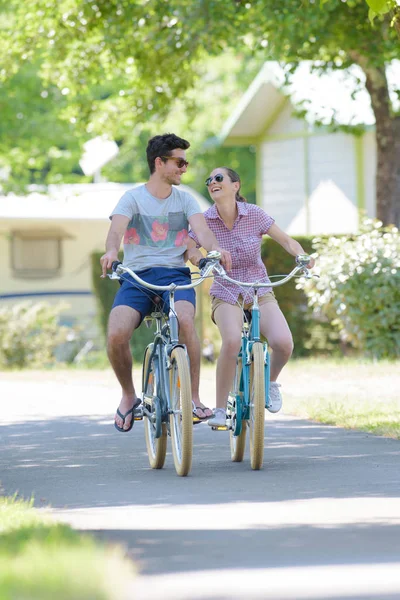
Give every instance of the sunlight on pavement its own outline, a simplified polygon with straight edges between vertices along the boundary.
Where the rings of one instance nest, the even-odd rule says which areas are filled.
[[[221,504],[195,505],[191,504],[173,505],[168,504],[115,506],[63,510],[57,509],[51,513],[59,519],[67,522],[79,529],[168,530],[197,530],[199,522],[207,524],[207,530],[225,530],[275,528],[286,526],[300,526],[333,527],[354,524],[378,524],[389,525],[400,524],[400,498],[316,498],[308,500],[295,500],[276,502],[241,502]]]
[[[251,600],[320,600],[328,598],[366,599],[374,597],[383,600],[387,598],[398,598],[400,593],[400,563],[378,564],[293,567],[286,568],[210,570],[148,577],[139,577],[134,584],[134,600],[199,600],[242,599]]]

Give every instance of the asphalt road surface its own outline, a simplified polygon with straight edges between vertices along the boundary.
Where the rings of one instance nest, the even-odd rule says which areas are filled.
[[[169,448],[164,470],[149,469],[142,422],[137,423],[129,434],[119,434],[112,425],[113,412],[118,400],[118,388],[110,374],[73,373],[18,375],[0,374],[0,477],[3,494],[17,493],[27,499],[34,495],[36,507],[50,507],[55,516],[104,540],[120,542],[138,565],[140,574],[132,587],[127,586],[126,597],[138,600],[184,600],[189,599],[226,600],[234,598],[287,600],[314,599],[400,599],[400,445],[399,441],[317,424],[282,414],[267,415],[264,470],[255,473],[250,469],[248,447],[243,464],[230,462],[228,433],[212,431],[205,423],[195,427],[193,468],[188,478],[177,477]],[[212,372],[202,379],[202,398],[214,397]]]

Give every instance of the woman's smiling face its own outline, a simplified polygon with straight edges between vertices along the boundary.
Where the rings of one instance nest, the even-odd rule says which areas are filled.
[[[218,200],[219,198],[232,196],[234,198],[238,189],[238,182],[232,182],[226,170],[220,167],[213,170],[210,174],[206,181],[206,186],[207,184],[209,194],[214,201]]]

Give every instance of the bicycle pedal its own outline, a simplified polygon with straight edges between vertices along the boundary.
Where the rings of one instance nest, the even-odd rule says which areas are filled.
[[[140,406],[135,409],[134,410],[133,415],[134,417],[134,421],[138,421],[143,420],[144,413],[142,404]]]
[[[213,426],[211,427],[213,431],[227,431],[228,429],[228,427],[226,426]]]

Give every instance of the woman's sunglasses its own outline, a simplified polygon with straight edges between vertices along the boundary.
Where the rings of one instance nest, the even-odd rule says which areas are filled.
[[[188,167],[189,163],[189,162],[184,159],[180,157],[168,156],[161,156],[160,158],[168,160],[170,159],[175,161],[177,165],[178,168]]]
[[[219,183],[223,181],[224,177],[222,174],[216,174],[215,176],[207,178],[205,182],[205,183],[208,188],[214,179],[215,179],[216,182]]]

